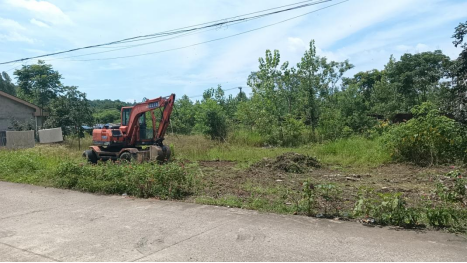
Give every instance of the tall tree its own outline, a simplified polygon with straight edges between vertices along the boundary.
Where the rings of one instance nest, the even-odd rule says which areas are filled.
[[[430,100],[430,96],[437,93],[440,87],[442,79],[446,77],[451,66],[451,62],[449,57],[443,54],[441,50],[437,50],[433,52],[425,52],[414,54],[407,54],[402,55],[399,61],[396,61],[391,69],[387,71],[389,80],[395,85],[397,86],[397,90],[403,97],[405,104],[405,108],[400,110],[407,112],[414,106]]]
[[[195,107],[192,101],[185,94],[181,98],[175,101],[174,110],[172,113],[171,120],[170,122],[174,132],[182,134],[190,134],[195,126]]]
[[[366,102],[370,103],[371,94],[373,93],[376,84],[381,81],[382,77],[382,72],[376,69],[364,72],[360,72],[354,75],[353,78],[343,78],[343,87],[354,85],[358,88],[358,92],[362,94]]]
[[[467,123],[467,41],[464,41],[464,39],[467,35],[467,21],[459,24],[455,29],[455,32],[453,36],[454,39],[453,43],[455,47],[461,47],[462,49],[458,57],[455,61],[453,66],[452,75],[454,89],[453,87],[452,91],[452,102],[451,107],[454,114],[456,118],[464,123]]]
[[[52,65],[46,64],[40,59],[37,64],[29,65],[23,65],[21,69],[15,70],[14,75],[16,76],[18,87],[18,94],[21,98],[31,102],[41,107],[41,109],[47,109],[49,102],[56,98],[63,91],[63,87],[61,81],[62,78],[58,71],[53,70]]]
[[[347,60],[343,62],[327,61],[326,57],[321,57],[317,55],[313,39],[310,43],[309,48],[305,53],[301,60],[297,65],[297,73],[300,79],[300,92],[301,94],[303,111],[305,115],[307,124],[311,125],[313,129],[317,127],[319,118],[319,110],[321,102],[328,98],[330,94],[334,93],[337,89],[337,84],[345,72],[354,67]]]
[[[86,97],[86,94],[79,91],[76,86],[63,87],[65,92],[64,95],[56,98],[51,102],[50,110],[51,110],[50,116],[47,121],[46,125],[52,127],[61,127],[65,134],[75,134],[78,138],[79,149],[80,147],[80,138],[84,137],[82,126],[90,124],[93,122],[93,118],[91,108],[89,102]]]
[[[0,75],[0,91],[2,91],[14,96],[16,96],[16,87],[12,82],[12,81],[10,77],[6,72],[2,72]]]

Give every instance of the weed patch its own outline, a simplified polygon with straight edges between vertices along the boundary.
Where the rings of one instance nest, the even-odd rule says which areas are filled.
[[[303,173],[310,170],[312,168],[317,168],[321,167],[319,161],[312,157],[292,152],[288,152],[278,156],[274,159],[270,159],[266,158],[259,162],[252,167],[264,167],[279,171],[297,173]]]

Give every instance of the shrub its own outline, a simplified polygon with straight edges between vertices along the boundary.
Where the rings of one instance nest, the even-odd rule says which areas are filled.
[[[200,104],[199,109],[195,116],[196,122],[195,129],[205,135],[210,137],[213,140],[225,140],[227,133],[227,121],[225,113],[223,109],[216,101],[211,99],[207,99],[204,103]]]
[[[394,125],[386,134],[384,138],[387,146],[391,151],[393,159],[400,161],[407,161],[422,165],[428,165],[448,163],[465,160],[466,143],[465,132],[460,124],[453,120],[441,115],[439,111],[435,109],[433,104],[429,103],[425,103],[421,105],[414,107],[412,111],[414,118],[404,123]]]
[[[415,208],[410,208],[406,206],[406,201],[401,195],[401,193],[375,193],[370,189],[362,189],[359,193],[359,198],[356,203],[354,209],[354,216],[359,217],[363,216],[375,219],[376,223],[383,225],[392,225],[410,227],[418,225],[421,218],[421,214],[419,210]]]

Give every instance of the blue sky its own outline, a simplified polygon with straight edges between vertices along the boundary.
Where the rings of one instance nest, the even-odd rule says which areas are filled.
[[[118,99],[126,101],[140,101],[144,97],[151,98],[172,93],[194,96],[202,94],[203,90],[220,84],[226,89],[242,86],[247,88],[246,81],[249,73],[258,68],[258,58],[264,55],[266,49],[278,49],[281,54],[281,60],[296,64],[308,46],[309,40],[314,39],[320,55],[336,61],[350,60],[355,66],[346,76],[351,76],[357,72],[382,68],[392,54],[397,58],[407,52],[413,53],[440,49],[453,59],[461,52],[452,45],[452,36],[455,26],[467,20],[467,0],[351,0],[330,8],[277,25],[242,35],[193,47],[169,52],[123,59],[92,61],[75,61],[79,59],[102,58],[139,54],[184,46],[234,34],[287,19],[340,1],[334,1],[253,21],[158,43],[100,54],[76,58],[60,59],[68,54],[44,59],[63,75],[63,84],[77,86],[92,99]],[[124,1],[69,0],[63,1],[12,0],[0,0],[0,62],[121,39],[210,21],[293,3],[300,0],[252,1],[241,0],[231,1],[220,0]],[[22,64],[0,65],[0,71],[6,71],[10,74]],[[76,55],[108,50],[101,48],[72,53]]]

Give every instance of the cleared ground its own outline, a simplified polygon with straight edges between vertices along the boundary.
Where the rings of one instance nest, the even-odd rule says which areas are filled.
[[[269,214],[239,209],[146,199],[136,199],[119,196],[103,196],[35,186],[0,182],[0,261],[7,261],[464,261],[467,256],[467,240],[464,236],[431,231],[422,232],[409,230],[399,231],[390,228],[368,227],[354,223],[298,216]]]
[[[458,168],[464,174],[465,170],[458,167],[420,167],[411,165],[395,164],[390,164],[369,168],[354,168],[334,166],[326,166],[306,169],[303,173],[292,173],[270,167],[258,167],[254,165],[247,169],[240,167],[238,163],[229,161],[199,161],[201,186],[196,195],[190,199],[196,202],[228,205],[267,211],[294,213],[294,201],[301,199],[303,181],[309,180],[316,184],[333,184],[341,190],[335,204],[340,209],[334,214],[346,215],[352,211],[358,198],[359,189],[366,188],[374,189],[378,193],[401,193],[410,205],[417,205],[423,196],[437,197],[433,194],[437,182],[450,183],[453,179],[443,175]],[[318,214],[324,211],[317,211]]]

